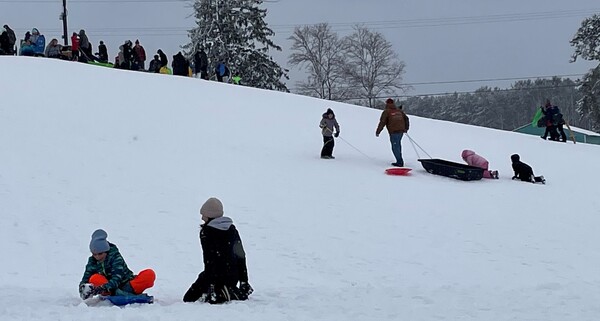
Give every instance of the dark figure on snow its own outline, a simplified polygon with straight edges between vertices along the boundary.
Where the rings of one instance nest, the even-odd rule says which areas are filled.
[[[199,274],[197,279],[183,296],[183,302],[194,302],[199,300],[213,304],[223,303],[233,300],[246,300],[253,290],[248,281],[248,277],[245,254],[239,234],[231,218],[223,216],[223,204],[216,198],[210,198],[201,206],[200,213],[205,224],[201,225],[200,240],[203,253],[204,271]]]
[[[160,67],[161,67],[160,62],[159,56],[158,55],[154,55],[154,59],[150,61],[149,66],[148,72],[155,73],[159,73]]]
[[[334,137],[338,137],[340,132],[340,128],[334,113],[329,107],[326,112],[322,116],[319,126],[322,130],[323,140],[324,144],[321,151],[321,159],[333,159],[335,158],[332,154],[334,146]],[[333,131],[335,127],[335,132]]]
[[[200,75],[201,80],[202,79],[208,79],[208,71],[207,73],[208,65],[208,60],[207,55],[203,49],[200,49],[200,51],[196,52],[194,56],[194,64],[196,76]]]
[[[51,58],[62,58],[62,47],[58,42],[57,38],[53,38],[49,43],[46,48],[44,53],[46,57]]]
[[[535,176],[531,167],[528,165],[520,161],[520,155],[516,154],[511,155],[512,167],[514,171],[514,175],[511,179],[518,179],[522,181],[530,182],[534,183],[539,182],[545,184],[545,180],[543,176]]]
[[[124,60],[120,62],[123,69],[130,69],[134,70],[136,68],[133,66],[134,54],[132,46],[132,42],[128,39],[123,45],[123,58]]]
[[[181,52],[178,52],[177,54],[173,56],[172,67],[173,75],[186,76],[188,76],[189,67],[189,63],[185,57],[183,56]]]
[[[89,247],[92,254],[89,258],[85,268],[84,274],[79,284],[79,289],[80,297],[84,300],[96,294],[109,295],[135,295],[140,294],[154,285],[155,278],[155,272],[151,269],[140,271],[138,275],[134,275],[125,262],[116,245],[107,241],[107,234],[103,229],[98,229],[92,234]]]
[[[94,57],[92,51],[92,46],[85,32],[85,30],[81,29],[79,33],[79,47],[81,56],[84,57],[85,62],[89,61],[90,60],[94,60]]]
[[[563,127],[566,123],[560,110],[557,106],[551,104],[550,100],[546,100],[546,102],[548,117],[551,121],[552,126],[556,129],[554,129],[556,139],[552,140],[558,140],[558,134],[560,132],[560,141],[565,142],[567,141],[567,137]],[[558,133],[556,133],[557,129]]]
[[[107,48],[103,41],[101,41],[99,42],[98,51],[98,57],[101,62],[108,62],[109,57],[108,54]]]
[[[158,56],[159,54],[160,61],[160,65],[159,70],[163,67],[167,67],[168,65],[168,60],[166,55],[160,48],[157,52]]]
[[[409,129],[409,118],[402,110],[402,106],[396,107],[393,99],[390,98],[386,100],[386,106],[384,111],[382,112],[378,126],[376,130],[376,136],[377,138],[385,126],[390,136],[391,147],[396,161],[390,165],[400,167],[404,167],[404,162],[402,156],[401,141],[403,136]]]
[[[1,31],[0,36],[0,55],[12,55],[12,51],[10,43],[10,41],[8,33],[4,27]]]
[[[545,106],[540,107],[544,116],[543,119],[545,126],[545,131],[542,137],[540,138],[545,139],[550,135],[550,140],[558,141],[559,135],[557,131],[557,127],[555,126],[553,121],[554,115],[554,111],[555,111],[552,107],[552,105],[549,100],[546,100]]]
[[[145,70],[145,66],[146,56],[145,50],[143,46],[141,46],[139,40],[136,39],[135,44],[133,48],[135,59],[134,63],[137,65],[137,70]]]
[[[78,61],[79,59],[79,38],[77,33],[75,32],[74,31],[71,37],[71,59],[75,61]]]
[[[215,68],[215,73],[218,81],[223,83],[224,77],[228,77],[230,74],[230,72],[228,68],[225,64],[224,62],[218,62]]]
[[[7,32],[8,40],[8,44],[10,48],[7,53],[7,54],[11,55],[15,54],[15,50],[16,36],[15,32],[9,26],[5,24],[3,27],[6,32]]]

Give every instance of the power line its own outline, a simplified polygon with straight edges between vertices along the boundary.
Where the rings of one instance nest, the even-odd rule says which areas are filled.
[[[527,80],[532,80],[552,78],[556,77],[560,78],[577,77],[583,76],[585,74],[563,74],[561,75],[546,75],[526,77],[518,77],[496,78],[475,79],[463,80],[434,81],[422,82],[406,83],[402,83],[402,85],[408,87],[408,86],[431,85],[448,84],[471,83],[491,82],[502,81]],[[357,89],[364,88],[361,86],[345,86],[341,87],[337,87],[336,89],[344,90],[347,89]],[[289,90],[296,90],[301,89],[298,87],[293,87]],[[316,89],[316,87],[304,87],[310,89]],[[443,94],[448,94],[446,93],[440,93]]]

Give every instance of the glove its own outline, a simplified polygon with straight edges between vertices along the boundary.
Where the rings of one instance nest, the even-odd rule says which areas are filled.
[[[337,137],[335,138],[339,137],[339,133],[340,135],[339,131],[335,133],[334,132],[334,137]]]
[[[215,288],[213,284],[210,284],[206,296],[206,302],[213,304],[218,303],[217,300],[217,295],[215,291]]]
[[[108,291],[102,286],[99,287],[93,287],[93,288],[90,293],[91,293],[91,296],[93,296],[101,294]]]
[[[86,284],[81,284],[79,287],[79,293],[82,300],[85,300],[92,296],[93,285],[88,283],[84,283]]]
[[[248,282],[240,282],[239,290],[247,296],[248,296],[253,293],[254,290],[253,289]]]

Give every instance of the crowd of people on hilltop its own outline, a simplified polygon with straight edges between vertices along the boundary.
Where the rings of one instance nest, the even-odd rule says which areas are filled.
[[[204,48],[199,48],[189,60],[180,52],[172,56],[172,61],[170,67],[167,55],[159,48],[146,68],[147,57],[145,48],[141,45],[139,39],[135,39],[135,45],[131,40],[127,40],[119,46],[119,50],[112,63],[109,59],[108,50],[104,41],[100,40],[95,53],[93,46],[84,29],[72,33],[70,40],[71,45],[61,45],[58,39],[54,38],[46,45],[45,38],[36,27],[31,32],[27,31],[23,39],[17,44],[17,38],[14,31],[8,25],[4,25],[0,38],[0,55],[15,55],[44,57],[76,61],[87,63],[94,62],[120,69],[194,77],[208,80],[210,79],[208,58]],[[238,84],[242,81],[239,75],[232,76],[226,62],[222,60],[215,63],[212,75],[219,82],[230,82]],[[20,49],[16,49],[19,44]]]

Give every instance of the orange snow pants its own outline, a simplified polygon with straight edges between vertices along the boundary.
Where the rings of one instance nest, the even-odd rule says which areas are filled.
[[[152,269],[145,269],[147,270],[140,271],[129,283],[135,294],[141,294],[147,289],[152,287],[156,278],[155,273]],[[101,286],[109,282],[106,277],[100,274],[94,274],[89,278],[89,283],[93,284],[96,287]]]

